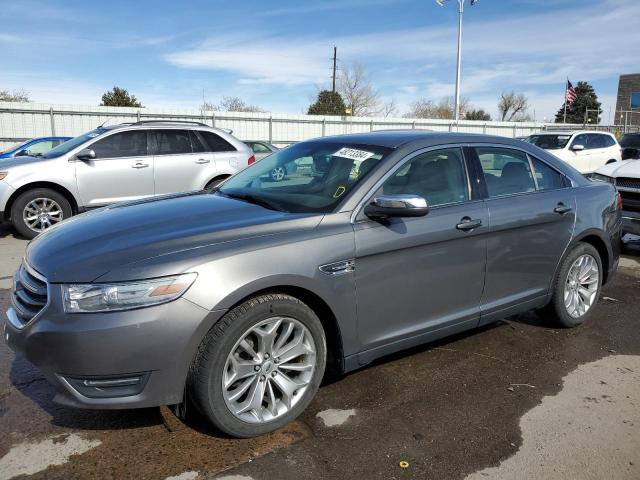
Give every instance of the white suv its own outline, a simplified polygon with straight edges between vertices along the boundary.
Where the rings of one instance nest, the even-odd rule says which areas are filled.
[[[526,141],[546,150],[572,166],[584,174],[590,174],[602,166],[614,162],[621,161],[621,148],[614,135],[605,132],[593,131],[554,131],[537,133],[528,137]]]
[[[0,162],[0,221],[10,221],[18,232],[28,238],[32,238],[42,231],[77,213],[114,203],[165,194],[212,188],[225,179],[256,160],[250,148],[227,132],[197,122],[157,121],[143,121],[138,123],[101,127],[66,142],[37,158],[25,156]]]

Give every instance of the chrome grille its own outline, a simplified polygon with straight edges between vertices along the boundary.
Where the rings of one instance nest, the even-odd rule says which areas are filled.
[[[48,289],[46,279],[24,263],[23,263],[15,274],[13,281],[13,289],[11,299],[11,304],[21,325],[24,326],[34,318],[48,304]]]
[[[640,191],[640,178],[639,178],[618,177],[616,180],[616,186],[623,188],[635,189],[639,189]]]

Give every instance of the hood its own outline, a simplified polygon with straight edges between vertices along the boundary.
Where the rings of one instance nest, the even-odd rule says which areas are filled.
[[[36,162],[40,162],[50,160],[39,157],[27,156],[20,156],[17,157],[0,158],[0,169],[5,170],[9,168],[20,166]]]
[[[595,173],[601,174],[615,178],[620,177],[625,177],[640,178],[640,161],[636,160],[624,160],[624,161],[612,163],[599,168]]]
[[[125,265],[173,253],[247,238],[315,227],[322,217],[315,214],[294,214],[269,210],[257,205],[208,193],[178,195],[102,208],[67,220],[41,234],[29,244],[25,257],[28,263],[53,283],[66,282],[90,282],[114,269],[122,270]]]

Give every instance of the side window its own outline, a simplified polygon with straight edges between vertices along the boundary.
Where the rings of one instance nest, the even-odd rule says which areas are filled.
[[[576,145],[581,145],[583,146],[585,150],[590,148],[589,146],[588,135],[586,134],[580,134],[575,137],[571,144],[571,148],[572,147]]]
[[[475,149],[480,160],[489,195],[491,197],[520,193],[532,192],[536,190],[534,181],[527,155],[521,151],[502,148],[488,147],[479,147]]]
[[[30,145],[27,149],[28,155],[39,155],[45,153],[51,149],[55,146],[55,141],[43,141]]]
[[[417,156],[400,169],[382,185],[376,194],[412,194],[419,195],[426,199],[430,206],[434,206],[461,202],[469,199],[468,185],[461,148],[450,148],[423,153]]]
[[[210,152],[225,152],[236,151],[236,149],[228,142],[215,133],[208,131],[203,130],[198,132],[204,139]]]
[[[559,189],[565,187],[562,174],[561,174],[537,158],[530,157],[532,162],[538,190],[546,190]]]
[[[154,130],[156,141],[156,154],[160,155],[183,154],[192,153],[191,142],[188,130]]]
[[[89,148],[93,149],[98,159],[102,159],[122,157],[131,157],[147,155],[147,132],[143,130],[137,130],[133,131],[128,131],[114,134],[104,138],[92,144]]]
[[[256,153],[271,153],[271,151],[264,145],[260,143],[253,143],[252,146],[252,150]]]
[[[207,149],[204,144],[200,139],[198,135],[193,131],[189,131],[189,134],[193,153],[198,153],[205,152],[208,150]]]
[[[606,144],[604,135],[598,134],[589,134],[588,137],[588,148],[591,149],[605,148]]]
[[[603,139],[604,147],[610,147],[615,146],[616,142],[616,141],[612,136],[608,135],[602,135]]]

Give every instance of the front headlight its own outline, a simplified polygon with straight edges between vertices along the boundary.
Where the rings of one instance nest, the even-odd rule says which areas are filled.
[[[69,313],[86,313],[127,310],[151,306],[169,302],[178,298],[190,287],[196,278],[197,273],[187,273],[182,275],[120,283],[70,284],[62,285],[62,289],[65,311]]]
[[[596,173],[592,173],[589,178],[593,181],[598,181],[610,183],[614,184],[616,180],[612,177]]]
[[[2,180],[7,177],[8,173],[7,171],[0,171],[0,180]]]

